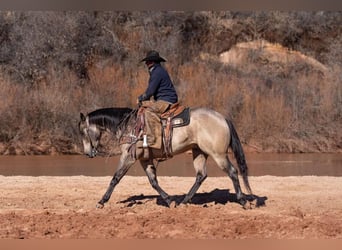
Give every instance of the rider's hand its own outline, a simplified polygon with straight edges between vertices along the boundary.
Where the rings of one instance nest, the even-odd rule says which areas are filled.
[[[142,105],[142,100],[143,102],[146,98],[146,94],[145,93],[141,95],[140,95],[137,100],[137,104],[139,105],[140,108]]]
[[[142,102],[140,97],[139,97],[136,102],[136,103],[140,109],[141,105],[142,107]]]
[[[138,98],[138,102],[142,102],[144,99],[144,94],[140,95]]]

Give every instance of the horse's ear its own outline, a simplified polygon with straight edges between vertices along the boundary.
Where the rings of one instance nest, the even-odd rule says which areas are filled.
[[[85,121],[86,119],[85,115],[82,113],[80,113],[80,117],[81,121]]]

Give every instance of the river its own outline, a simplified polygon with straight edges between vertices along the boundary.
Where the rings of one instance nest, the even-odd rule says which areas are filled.
[[[92,176],[110,176],[114,174],[119,157],[98,157],[90,159],[82,155],[65,155],[63,156],[0,156],[0,175],[7,176],[73,176],[77,175]],[[342,154],[318,154],[320,153],[296,154],[251,153],[246,155],[246,158],[249,169],[250,176],[261,176],[265,175],[280,176],[303,176],[307,175],[326,176],[342,176]],[[192,164],[192,156],[189,154],[182,154],[163,162],[159,163],[157,172],[159,176],[195,176],[195,172]],[[207,167],[209,176],[219,177],[225,175],[215,164],[209,157]],[[145,175],[138,162],[132,166],[127,175],[136,176],[140,176]],[[230,157],[235,165],[234,157]]]

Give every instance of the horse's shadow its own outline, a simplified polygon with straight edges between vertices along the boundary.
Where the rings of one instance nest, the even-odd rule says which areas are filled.
[[[230,193],[230,189],[214,189],[213,191],[209,192],[200,193],[196,193],[189,203],[197,205],[206,205],[210,203],[225,205],[229,202],[238,203],[237,197],[235,193]],[[148,201],[156,199],[156,204],[163,206],[167,206],[164,200],[158,195],[150,195],[146,196],[144,194],[132,196],[120,202],[128,205],[126,206],[129,207],[146,203]],[[246,195],[247,200],[251,202],[255,202],[255,206],[258,207],[266,205],[265,202],[267,199],[266,195],[262,197],[255,195]],[[175,204],[180,204],[186,196],[184,195],[175,195],[170,198],[177,203]]]

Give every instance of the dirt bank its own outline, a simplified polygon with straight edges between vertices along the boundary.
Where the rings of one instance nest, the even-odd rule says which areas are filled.
[[[173,208],[164,207],[155,192],[150,186],[146,177],[136,177],[126,176],[118,186],[108,204],[101,210],[95,209],[95,205],[104,192],[111,177],[86,177],[82,176],[62,177],[28,177],[20,176],[8,177],[0,176],[0,238],[12,239],[63,238],[122,238],[126,239],[137,238],[210,239],[259,238],[288,239],[331,239],[342,238],[342,177],[278,177],[266,176],[250,178],[252,188],[261,201],[265,201],[265,206],[248,210],[242,209],[240,205],[234,202],[234,192],[231,181],[224,177],[210,177],[204,182],[192,204]],[[193,184],[194,178],[188,177],[159,177],[160,186],[176,199],[181,199]]]

